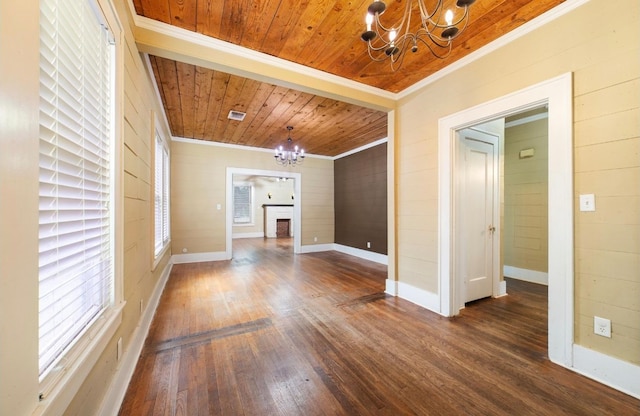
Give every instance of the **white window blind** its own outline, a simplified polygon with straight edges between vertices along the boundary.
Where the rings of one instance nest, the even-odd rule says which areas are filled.
[[[112,216],[111,154],[114,77],[114,48],[111,36],[87,0],[40,0],[40,139],[39,234],[39,371],[42,378],[112,302],[114,274],[111,222]]]
[[[233,191],[233,221],[237,224],[246,224],[252,222],[252,186],[249,184],[234,184]]]
[[[154,201],[155,222],[154,226],[155,244],[155,255],[158,255],[168,243],[169,239],[169,161],[168,152],[159,134],[156,133],[155,162],[154,181],[155,196]]]

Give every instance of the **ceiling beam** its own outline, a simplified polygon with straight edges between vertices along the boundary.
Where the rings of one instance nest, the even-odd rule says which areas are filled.
[[[320,71],[226,42],[164,23],[136,15],[134,19],[135,23],[135,39],[139,51],[146,53],[260,81],[274,84],[381,111],[390,111],[395,109],[397,100],[396,94]]]

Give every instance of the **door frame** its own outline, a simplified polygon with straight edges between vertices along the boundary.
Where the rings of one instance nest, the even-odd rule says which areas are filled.
[[[438,137],[439,203],[439,312],[445,316],[454,316],[457,312],[452,269],[456,255],[452,240],[454,233],[452,218],[455,192],[454,170],[452,169],[456,131],[464,128],[538,107],[547,104],[549,113],[548,198],[549,223],[548,352],[551,361],[569,367],[573,366],[574,312],[573,306],[574,294],[574,281],[573,156],[573,104],[572,73],[567,73],[532,86],[448,116],[439,120]]]
[[[493,150],[492,178],[493,186],[491,198],[493,207],[492,216],[492,224],[495,228],[491,242],[492,257],[491,274],[491,296],[496,297],[502,294],[499,290],[500,272],[500,241],[501,237],[500,208],[500,183],[499,179],[500,147],[500,137],[493,133],[471,127],[463,129],[456,130],[456,136],[454,146],[453,175],[456,186],[461,187],[466,186],[462,182],[464,171],[466,164],[462,161],[466,146],[463,142],[468,136],[463,133],[467,130],[485,136],[489,136],[494,140],[486,141],[487,137],[480,138],[471,138],[471,140],[483,142],[492,146]],[[464,292],[464,277],[460,272],[459,267],[463,261],[454,256],[452,285],[453,284],[452,292],[456,292],[453,297],[458,311],[464,308],[466,296]],[[454,233],[453,238],[453,254],[460,251],[460,237],[462,229],[455,224],[459,221],[462,206],[461,201],[462,194],[457,188],[453,195],[455,199],[452,209],[453,213],[452,220]]]
[[[301,209],[302,203],[301,196],[301,173],[286,171],[261,170],[244,168],[227,167],[226,172],[226,251],[225,255],[227,260],[232,258],[233,211],[233,174],[272,177],[290,178],[294,180],[294,193],[297,197],[293,207],[293,226],[294,254],[301,253]]]

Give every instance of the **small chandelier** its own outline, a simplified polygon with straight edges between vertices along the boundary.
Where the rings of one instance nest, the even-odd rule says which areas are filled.
[[[380,17],[386,9],[385,3],[380,0],[374,0],[368,7],[366,18],[366,31],[360,36],[367,44],[369,55],[373,61],[383,61],[390,58],[392,72],[398,70],[403,62],[405,53],[408,49],[415,54],[421,45],[425,45],[435,57],[442,59],[448,57],[452,49],[452,40],[462,33],[466,28],[469,18],[469,7],[476,0],[456,0],[457,8],[464,9],[463,13],[455,13],[451,10],[444,10],[443,0],[437,0],[432,11],[427,8],[424,0],[416,0],[421,24],[419,29],[414,34],[410,31],[413,0],[407,0],[402,20],[389,27],[384,26],[380,21]]]
[[[297,145],[292,146],[291,130],[294,128],[291,126],[287,126],[288,134],[287,143],[285,148],[281,145],[275,148],[275,159],[277,163],[284,166],[302,164],[305,158],[304,149],[300,149]]]

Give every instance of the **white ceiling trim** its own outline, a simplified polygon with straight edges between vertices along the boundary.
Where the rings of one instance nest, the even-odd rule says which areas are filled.
[[[376,141],[362,146],[346,152],[333,157],[333,160],[335,160],[354,154],[382,144],[388,142],[388,138],[385,137]]]
[[[401,99],[427,86],[485,56],[497,50],[527,34],[566,14],[588,2],[590,0],[568,0],[508,33],[493,41],[483,47],[456,61],[439,71],[396,94],[396,99]]]
[[[248,151],[256,151],[265,153],[274,154],[274,150],[249,146],[224,143],[195,139],[174,136],[171,140],[176,142],[180,142],[190,144],[220,147]],[[329,156],[310,154],[306,153],[305,157],[329,160],[336,160],[368,149],[384,143],[388,142],[388,138],[384,138],[336,156]]]
[[[274,155],[274,150],[270,149],[249,146],[232,144],[226,143],[216,142],[205,140],[195,139],[180,137],[173,136],[172,141],[199,145],[219,147],[227,148],[246,151],[255,151],[267,153]],[[333,160],[335,159],[335,157],[320,155],[310,154],[305,152],[305,158],[311,158]]]
[[[135,14],[134,19],[138,48],[143,52],[153,54],[161,51],[181,53],[198,60],[206,60],[210,68],[245,77],[297,89],[303,91],[338,99],[360,105],[386,111],[395,108],[396,94],[384,90],[318,70],[201,34]],[[162,45],[159,36],[169,38],[202,48],[203,54],[199,57],[191,55],[184,51],[173,51]],[[244,61],[243,67],[230,62],[224,56]],[[274,71],[287,79],[276,78],[272,75]],[[215,53],[204,53],[210,51]]]

